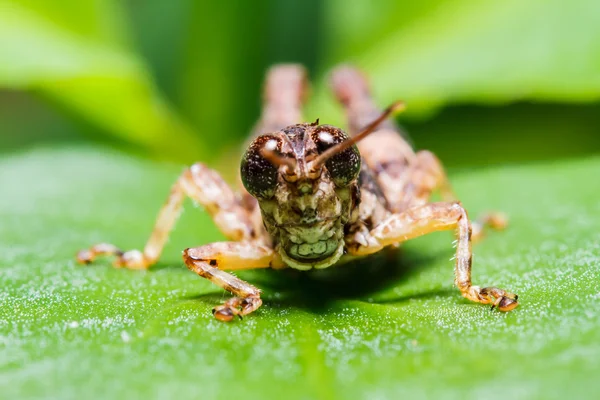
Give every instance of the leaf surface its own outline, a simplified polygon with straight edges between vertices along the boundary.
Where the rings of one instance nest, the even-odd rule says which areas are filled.
[[[109,151],[82,148],[37,150],[0,160],[0,340],[0,391],[5,398],[81,398],[92,393],[98,398],[316,398],[333,399],[386,398],[469,398],[491,396],[502,398],[553,399],[567,396],[593,398],[600,394],[597,376],[600,366],[600,232],[600,203],[589,177],[600,176],[600,159],[505,168],[451,176],[457,191],[473,217],[487,209],[503,209],[511,218],[510,230],[491,234],[475,247],[474,282],[481,285],[495,284],[520,294],[521,307],[506,315],[463,300],[453,286],[451,234],[434,234],[407,244],[397,261],[377,258],[353,267],[327,270],[320,277],[271,270],[238,274],[264,289],[265,305],[253,315],[230,324],[218,323],[209,310],[229,295],[185,269],[180,258],[180,249],[222,239],[205,213],[188,205],[159,265],[146,272],[113,269],[106,261],[85,267],[74,264],[73,256],[78,249],[100,241],[110,241],[126,248],[141,247],[150,232],[155,215],[182,167],[152,163]]]

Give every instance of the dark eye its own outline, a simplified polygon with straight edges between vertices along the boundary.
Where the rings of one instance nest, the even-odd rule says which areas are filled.
[[[346,186],[357,178],[361,168],[361,158],[357,147],[354,145],[349,148],[334,155],[324,163],[332,179],[337,186]],[[328,125],[323,125],[316,128],[312,135],[312,138],[316,145],[319,153],[321,153],[335,145],[349,139],[349,138],[341,129]]]
[[[280,139],[272,135],[262,135],[255,139],[246,151],[242,159],[240,170],[243,184],[247,191],[254,197],[267,198],[273,196],[277,182],[278,169],[261,154],[261,149],[266,148],[272,151],[281,151],[281,143]]]

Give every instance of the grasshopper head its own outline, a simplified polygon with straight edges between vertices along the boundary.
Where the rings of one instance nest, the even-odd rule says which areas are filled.
[[[357,215],[359,198],[357,180],[361,165],[360,153],[355,145],[350,146],[326,159],[320,159],[321,155],[338,144],[348,140],[348,136],[340,129],[332,126],[314,123],[289,126],[279,132],[260,136],[253,141],[244,155],[241,166],[242,181],[247,191],[259,201],[264,223],[277,246],[279,252],[285,262],[292,267],[299,269],[324,268],[336,262],[344,252],[344,226]]]

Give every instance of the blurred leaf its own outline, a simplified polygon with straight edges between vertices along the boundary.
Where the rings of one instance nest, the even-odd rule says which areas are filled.
[[[185,60],[185,52],[192,23],[192,13],[194,0],[179,0],[175,2],[168,2],[160,0],[127,0],[124,7],[129,17],[129,27],[140,54],[145,59],[158,87],[165,96],[179,111],[182,107],[178,102],[179,82],[181,78],[182,66]],[[202,129],[203,137],[209,132]],[[207,93],[203,88],[199,93]],[[190,118],[186,118],[187,121],[193,122]]]
[[[434,118],[424,121],[404,120],[403,126],[413,139],[418,148],[433,151],[443,162],[446,166],[459,167],[487,166],[495,164],[509,164],[528,163],[541,160],[557,160],[587,155],[597,154],[600,149],[600,104],[544,104],[516,103],[502,107],[478,106],[458,106],[446,107]]]
[[[502,314],[463,300],[452,285],[451,236],[447,231],[408,243],[399,262],[371,259],[355,268],[328,269],[323,277],[274,271],[239,273],[264,289],[265,305],[254,315],[227,325],[215,321],[209,310],[229,296],[181,266],[180,249],[221,239],[206,214],[190,208],[183,216],[160,264],[148,272],[113,269],[104,262],[84,268],[73,263],[75,250],[104,239],[128,248],[143,246],[155,217],[181,167],[155,164],[101,150],[81,149],[36,151],[0,160],[0,288],[0,393],[7,398],[136,398],[426,399],[459,399],[487,397],[521,399],[599,398],[600,394],[600,301],[599,261],[600,257],[600,207],[591,177],[600,176],[600,159],[487,170],[451,178],[472,216],[488,209],[503,209],[513,220],[506,232],[491,234],[475,247],[474,282],[510,288],[519,294],[522,306],[510,314]]]
[[[449,103],[499,103],[525,99],[567,102],[584,102],[600,100],[600,15],[596,0],[576,0],[568,2],[557,0],[511,0],[496,2],[449,1],[430,0],[415,2],[400,2],[389,0],[378,2],[353,2],[351,8],[343,0],[332,0],[327,3],[326,24],[332,28],[324,40],[323,53],[327,60],[324,66],[347,61],[355,63],[364,69],[371,77],[377,96],[387,103],[399,97],[407,101],[411,112],[424,112]],[[316,108],[328,116],[331,108],[329,96],[321,93]]]
[[[239,2],[232,4],[217,2],[195,2],[191,8],[189,30],[184,40],[184,58],[181,62],[179,73],[176,77],[178,86],[178,95],[177,102],[185,116],[205,133],[205,138],[212,148],[219,148],[225,145],[238,145],[240,138],[245,138],[259,115],[261,99],[260,85],[265,71],[268,65],[264,57],[268,43],[263,39],[267,36],[268,22],[266,12],[267,2]]]
[[[100,0],[90,2],[64,1],[59,8],[55,3],[39,0],[18,1],[0,0],[0,58],[5,61],[0,64],[0,86],[7,88],[32,90],[49,97],[74,110],[112,134],[130,143],[141,145],[156,153],[189,161],[195,158],[205,150],[200,142],[162,99],[155,87],[145,65],[130,46],[120,5],[116,1]]]
[[[186,19],[189,29],[185,36],[184,51],[179,70],[174,74],[178,87],[176,102],[185,117],[203,132],[203,138],[212,148],[239,147],[239,142],[244,140],[260,115],[262,99],[262,85],[266,70],[274,63],[297,62],[309,67],[314,67],[318,50],[317,44],[320,38],[320,27],[317,18],[322,5],[316,0],[307,0],[300,2],[283,2],[276,0],[267,0],[259,2],[193,2]]]

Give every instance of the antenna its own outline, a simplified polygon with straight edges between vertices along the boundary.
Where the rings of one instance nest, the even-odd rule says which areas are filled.
[[[329,158],[338,153],[345,150],[375,131],[379,124],[389,117],[390,115],[404,111],[406,107],[404,102],[400,101],[397,101],[384,110],[381,115],[360,132],[356,135],[328,149],[316,158],[313,162],[313,168],[317,168],[323,165]]]

